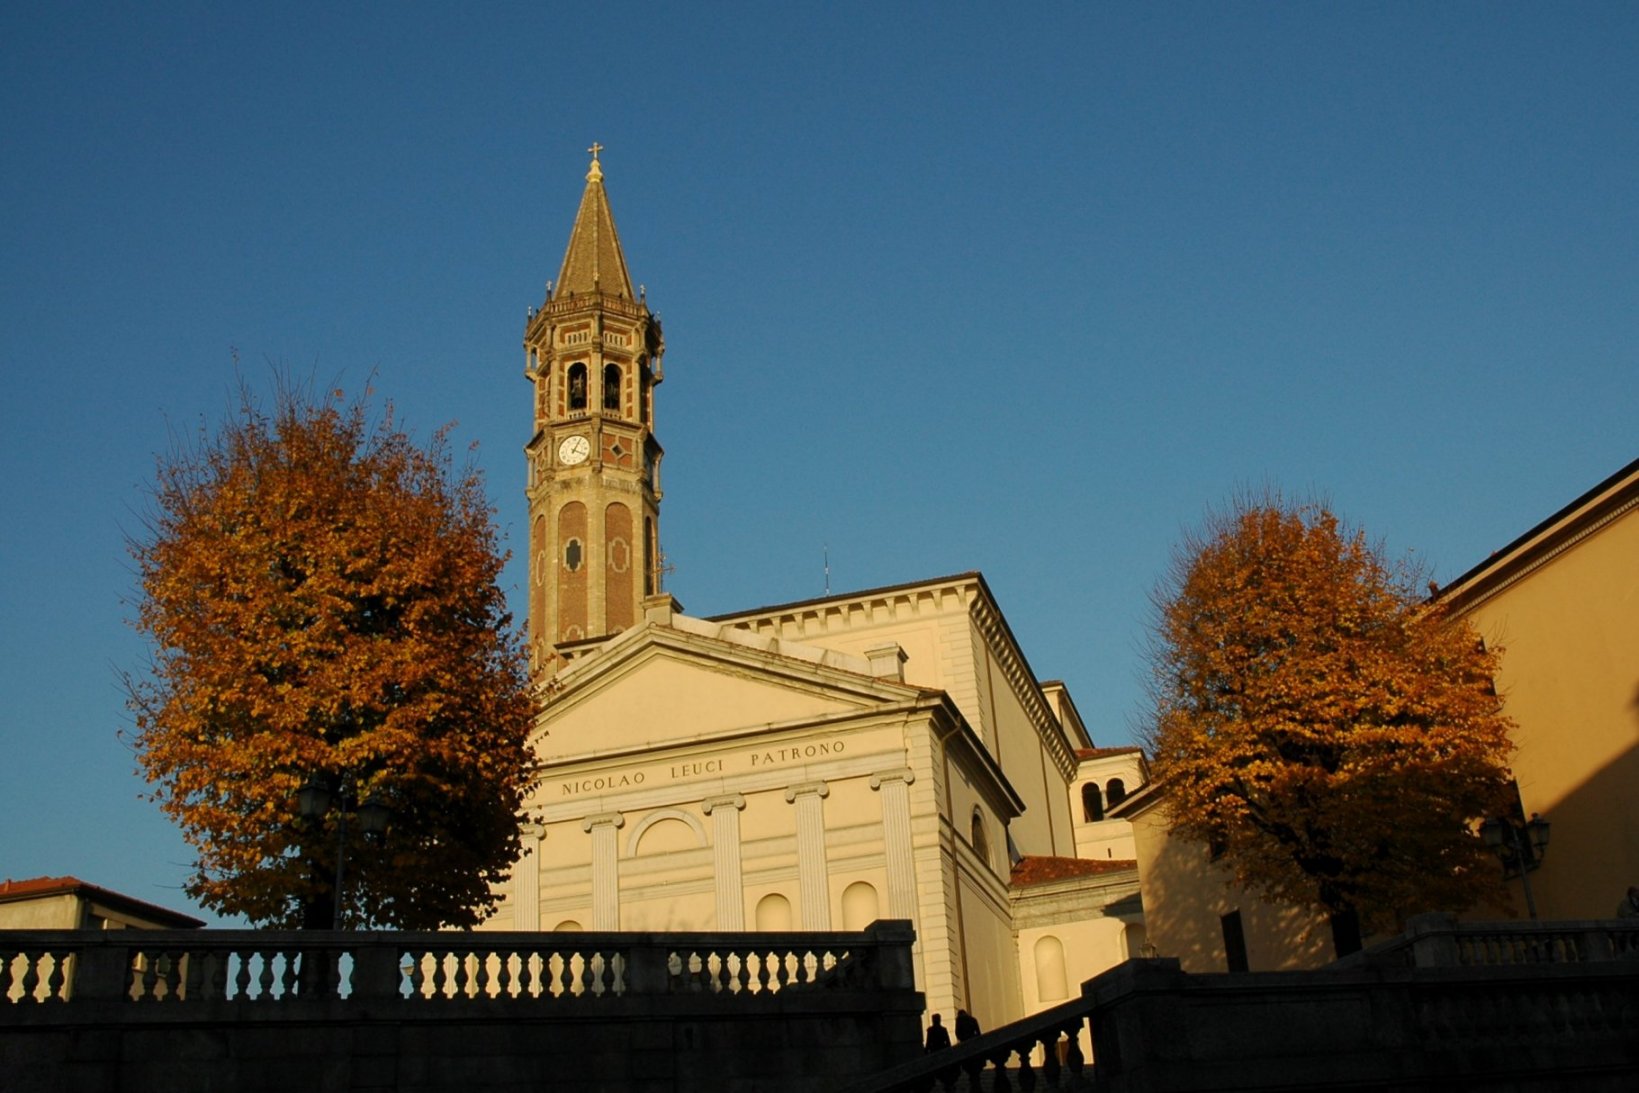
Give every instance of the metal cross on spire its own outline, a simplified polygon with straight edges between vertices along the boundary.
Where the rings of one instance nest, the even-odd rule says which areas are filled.
[[[590,146],[588,150],[591,154],[594,162],[597,162],[600,152],[605,148],[600,143],[594,142],[594,144]]]

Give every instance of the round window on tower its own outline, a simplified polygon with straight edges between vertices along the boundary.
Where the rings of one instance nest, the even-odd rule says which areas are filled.
[[[565,567],[572,572],[577,571],[581,566],[583,559],[583,548],[579,539],[570,539],[565,547],[564,558]]]

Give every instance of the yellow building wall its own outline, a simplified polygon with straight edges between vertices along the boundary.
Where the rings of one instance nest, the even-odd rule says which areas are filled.
[[[67,893],[48,897],[24,899],[0,903],[0,929],[76,929],[80,927],[81,901],[75,894]]]
[[[1141,812],[1133,821],[1147,940],[1158,956],[1178,958],[1184,971],[1198,973],[1228,971],[1221,916],[1240,910],[1250,971],[1297,970],[1322,966],[1335,959],[1328,919],[1309,910],[1270,903],[1236,887],[1228,869],[1211,861],[1205,845],[1172,835],[1164,800]]]
[[[1610,918],[1629,885],[1639,884],[1639,633],[1639,512],[1629,512],[1470,610],[1468,615],[1490,647],[1503,649],[1497,684],[1507,712],[1516,722],[1514,768],[1526,814],[1539,812],[1552,823],[1552,842],[1540,868],[1531,877],[1540,915],[1545,918]],[[1514,905],[1523,914],[1523,898]]]

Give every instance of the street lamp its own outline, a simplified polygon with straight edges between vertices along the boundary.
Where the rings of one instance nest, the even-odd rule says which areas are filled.
[[[1505,878],[1516,869],[1521,879],[1529,916],[1534,922],[1538,916],[1530,880],[1529,873],[1538,867],[1548,845],[1551,825],[1537,813],[1533,813],[1530,820],[1496,817],[1485,820],[1480,827],[1480,834],[1485,844],[1499,859],[1503,865]]]
[[[345,863],[347,818],[351,814],[356,814],[361,828],[368,838],[383,839],[392,819],[392,808],[376,793],[372,792],[362,804],[357,803],[355,786],[351,778],[343,775],[335,786],[325,775],[312,774],[297,793],[297,807],[299,815],[310,822],[319,822],[334,807],[338,808],[338,843],[334,881],[332,888],[333,917],[332,930],[342,929],[344,898],[344,867]]]

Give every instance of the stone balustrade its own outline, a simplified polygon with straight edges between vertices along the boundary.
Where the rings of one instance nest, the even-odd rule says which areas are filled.
[[[1132,961],[1083,984],[1081,997],[935,1054],[912,1060],[846,1087],[848,1093],[1098,1089],[1104,1093],[1167,1093],[1378,1088],[1409,1091],[1437,1088],[1543,1093],[1571,1090],[1612,1091],[1639,1088],[1639,920],[1463,923],[1449,914],[1415,916],[1401,936],[1316,971],[1187,974],[1171,959]],[[1075,1045],[1084,1022],[1089,1026],[1096,1065],[1085,1065]]]
[[[437,932],[125,931],[0,931],[0,1000],[14,1004],[123,999],[133,1003],[180,1005],[210,1003],[270,1004],[321,999],[402,999],[427,1003],[460,999],[565,1000],[691,994],[755,996],[800,990],[913,989],[909,957],[889,931],[875,927],[863,933],[650,934]]]
[[[1366,966],[1459,967],[1577,964],[1639,958],[1639,919],[1613,920],[1564,920],[1521,922],[1460,922],[1454,914],[1432,913],[1412,917],[1401,935],[1334,963],[1333,968]]]

